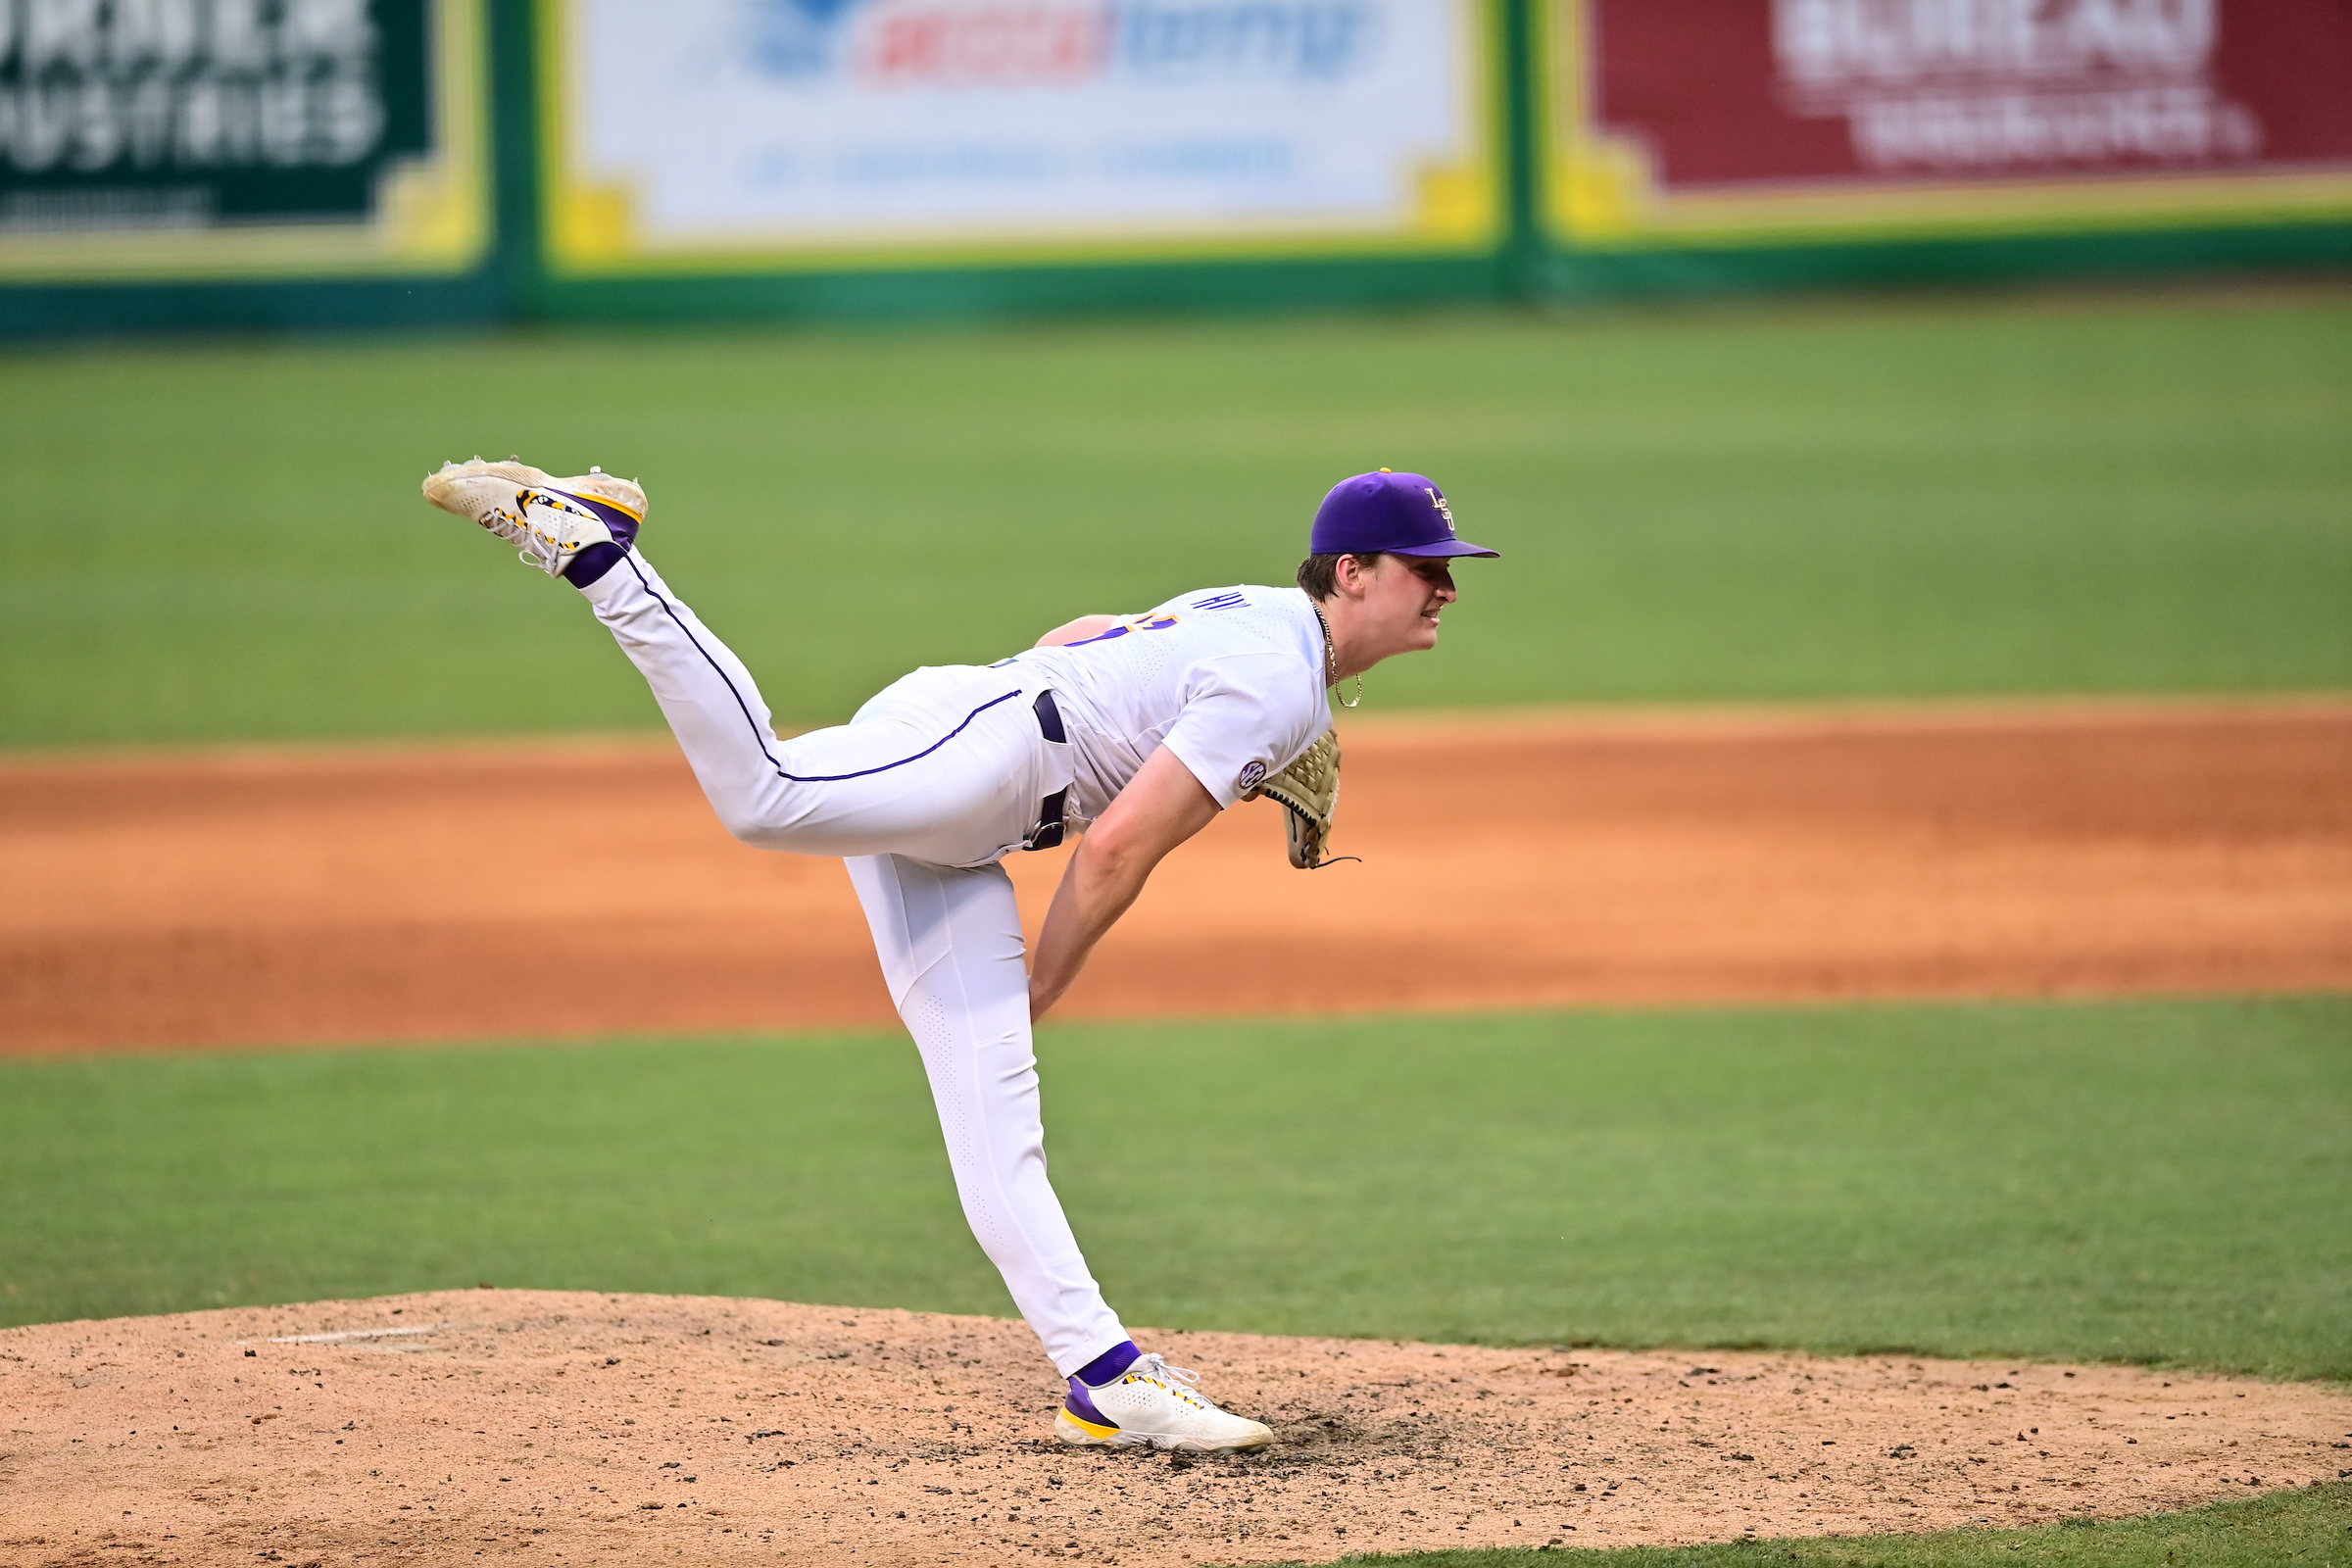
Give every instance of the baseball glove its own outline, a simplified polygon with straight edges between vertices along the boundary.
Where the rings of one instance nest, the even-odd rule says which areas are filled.
[[[1335,730],[1327,730],[1288,766],[1268,776],[1245,798],[1268,797],[1285,806],[1289,859],[1294,867],[1314,870],[1333,862],[1328,851],[1339,793],[1341,754]]]

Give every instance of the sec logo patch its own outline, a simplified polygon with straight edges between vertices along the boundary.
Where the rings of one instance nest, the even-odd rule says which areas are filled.
[[[1240,788],[1245,792],[1255,789],[1263,781],[1267,771],[1266,765],[1261,761],[1251,760],[1241,770],[1238,781]]]

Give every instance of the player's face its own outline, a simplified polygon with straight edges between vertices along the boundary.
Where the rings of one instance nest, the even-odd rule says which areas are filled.
[[[1387,634],[1385,640],[1397,652],[1433,649],[1438,640],[1442,611],[1458,598],[1446,558],[1391,556],[1382,556],[1365,577],[1365,605],[1373,623]]]

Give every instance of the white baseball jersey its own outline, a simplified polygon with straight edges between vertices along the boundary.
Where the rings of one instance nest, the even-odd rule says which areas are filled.
[[[875,696],[849,724],[779,740],[752,674],[635,552],[582,591],[647,680],[721,821],[742,840],[764,847],[844,857],[873,935],[885,984],[923,1055],[966,1218],[1058,1369],[1067,1376],[1127,1339],[1092,1275],[1047,1176],[1020,911],[1001,858],[1022,847],[1049,797],[1068,786],[1077,815],[1096,816],[1161,745],[1172,749],[1223,807],[1291,760],[1329,725],[1321,627],[1302,592],[1248,586],[1191,593],[1085,642],[1018,655],[996,665],[920,668]],[[1067,741],[1047,737],[1035,699],[1052,689]]]
[[[1332,724],[1324,679],[1326,655],[1321,626],[1307,596],[1299,589],[1241,585],[1191,592],[1079,643],[1026,652],[1000,664],[1040,673],[1054,691],[1074,752],[1072,816],[1096,818],[1155,751],[1164,745],[1185,763],[1222,808],[1230,808],[1268,774],[1286,766]]]

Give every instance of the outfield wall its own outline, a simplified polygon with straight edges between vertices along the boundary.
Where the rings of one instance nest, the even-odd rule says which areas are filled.
[[[184,325],[317,326],[532,317],[833,316],[1545,295],[2278,266],[2344,269],[2352,250],[2352,0],[0,0],[0,330],[23,333]]]
[[[22,333],[191,324],[319,325],[436,320],[492,315],[506,307],[498,261],[521,236],[498,217],[489,0],[0,0],[0,330]]]

